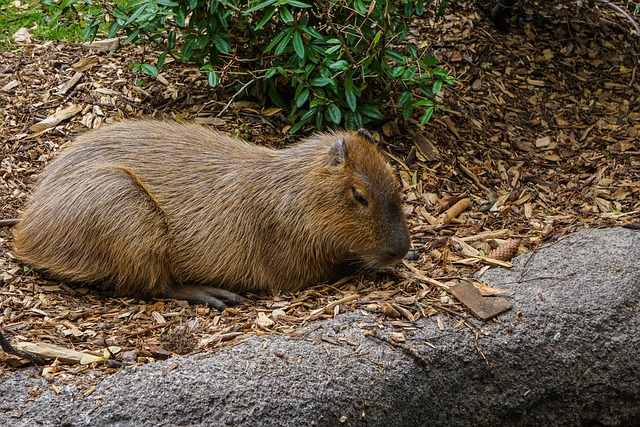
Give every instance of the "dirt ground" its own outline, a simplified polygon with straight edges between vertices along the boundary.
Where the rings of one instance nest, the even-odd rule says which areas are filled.
[[[109,298],[96,291],[46,279],[15,260],[11,253],[11,228],[0,228],[0,327],[11,342],[46,343],[101,355],[107,346],[119,346],[115,364],[57,364],[42,371],[56,385],[65,381],[86,382],[88,390],[100,377],[119,368],[191,352],[215,350],[257,334],[294,332],[298,326],[348,310],[367,310],[380,325],[410,335],[419,318],[445,311],[454,326],[476,328],[482,324],[448,292],[430,278],[447,285],[486,266],[475,258],[510,240],[519,242],[518,253],[534,250],[542,242],[584,227],[638,226],[640,222],[640,83],[638,79],[639,38],[629,34],[629,25],[608,9],[581,9],[573,5],[524,7],[508,33],[498,32],[469,0],[452,4],[444,18],[428,17],[414,21],[413,36],[426,42],[423,49],[437,56],[459,83],[445,89],[440,101],[444,106],[425,127],[393,117],[369,127],[395,168],[401,171],[415,259],[388,271],[317,286],[294,294],[249,295],[253,303],[220,311],[182,301],[142,301],[131,298]],[[281,147],[300,137],[286,134],[286,112],[240,100],[229,102],[231,94],[212,91],[196,67],[170,63],[156,80],[130,71],[131,62],[154,58],[153,53],[129,47],[112,54],[83,46],[26,40],[15,50],[0,53],[0,151],[0,219],[17,218],[37,174],[75,134],[124,118],[141,117],[176,118],[203,123],[257,143]],[[440,214],[464,196],[470,199],[471,207],[446,226],[437,222]],[[0,373],[27,365],[19,358],[0,352]],[[40,123],[47,117],[64,117],[68,116],[53,126]]]

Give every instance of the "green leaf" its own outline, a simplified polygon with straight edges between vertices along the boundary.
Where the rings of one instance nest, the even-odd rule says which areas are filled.
[[[397,102],[398,105],[404,106],[404,105],[412,103],[413,99],[413,96],[411,92],[407,91],[406,91],[402,93]]]
[[[345,93],[348,93],[353,91],[353,80],[351,75],[348,75],[345,79],[344,83],[344,87]]]
[[[95,38],[97,31],[99,27],[97,23],[94,22],[89,26],[86,29],[82,37],[86,40]]]
[[[408,44],[407,46],[407,50],[412,58],[417,60],[418,54],[416,47],[412,44]]]
[[[295,32],[293,36],[293,46],[296,53],[301,59],[305,59],[305,50],[303,40],[299,32]]]
[[[286,31],[283,31],[278,34],[268,45],[265,49],[265,53],[269,53],[275,46],[279,44],[281,40],[287,36]]]
[[[168,52],[166,50],[159,55],[156,65],[158,69],[162,69],[164,65]]]
[[[375,48],[379,42],[381,38],[382,34],[382,30],[379,30],[376,34],[373,40],[372,44]]]
[[[325,107],[327,103],[324,99],[317,97],[323,95],[316,95],[310,102],[309,104],[312,110],[313,109],[318,109],[318,107]]]
[[[305,112],[301,117],[301,121],[305,122],[309,120],[317,114],[318,114],[318,110],[314,108],[313,108]]]
[[[430,107],[428,108],[427,108],[420,121],[420,124],[423,125],[427,123],[430,119],[435,109],[434,107]]]
[[[315,78],[310,81],[310,84],[315,87],[323,87],[325,86],[333,83],[333,79],[326,77],[317,77],[319,78]]]
[[[275,67],[271,67],[273,68],[268,69],[266,73],[265,72],[265,76],[267,79],[271,79],[277,72],[276,68]]]
[[[108,38],[113,38],[122,27],[118,21],[115,21],[111,26],[108,33]],[[89,27],[90,29],[92,28],[90,27]]]
[[[286,4],[299,8],[308,8],[312,7],[312,6],[306,3],[296,0],[283,0],[282,4]]]
[[[351,68],[347,61],[343,60],[339,60],[334,62],[329,66],[332,70],[345,71],[350,69]]]
[[[339,107],[332,103],[328,105],[326,112],[330,121],[336,124],[340,123],[342,119],[342,114],[339,108]]]
[[[347,92],[345,89],[345,99],[351,111],[354,112],[356,111],[357,103],[357,99],[353,91],[351,91]]]
[[[193,39],[194,41],[192,45],[193,49],[196,50],[202,50],[206,48],[209,44],[209,41],[213,38],[206,34],[204,36],[195,38]]]
[[[402,94],[398,100],[398,105],[400,105],[402,110],[402,116],[404,120],[409,119],[413,113],[414,109],[413,100],[413,96],[411,92],[405,90]]]
[[[295,102],[297,107],[300,108],[306,103],[309,97],[310,92],[308,88],[302,91],[300,95],[296,98]]]
[[[406,81],[413,81],[414,78],[417,72],[417,68],[415,66],[411,66],[406,69],[402,76],[402,79]]]
[[[269,86],[267,91],[269,98],[273,104],[277,107],[283,108],[289,106],[290,106],[290,102],[282,97],[282,93],[278,90],[277,85],[272,82],[268,82]]]
[[[174,7],[180,6],[180,4],[174,1],[170,0],[158,0],[157,3],[157,4],[161,6]]]
[[[315,28],[307,26],[301,27],[304,32],[308,34],[315,39],[318,40],[324,41],[324,36],[315,29]]]
[[[412,115],[414,111],[414,108],[412,104],[410,103],[409,103],[402,106],[402,116],[404,120],[408,120]]]
[[[227,42],[221,37],[217,35],[213,35],[211,38],[214,44],[214,45],[219,52],[225,53],[229,53],[231,50],[231,48]]]
[[[293,15],[291,13],[288,9],[287,7],[282,6],[280,9],[280,16],[281,20],[285,23],[290,23],[294,21]]]
[[[279,0],[267,0],[263,2],[256,5],[252,7],[243,13],[246,15],[250,14],[250,13],[267,7],[277,2]]]
[[[295,29],[294,27],[282,32],[284,36],[282,39],[274,49],[274,53],[277,55],[281,55],[286,50],[289,45],[292,33]]]
[[[425,67],[428,68],[434,67],[438,64],[438,60],[435,57],[431,56],[425,56],[420,60],[420,64]]]
[[[359,114],[361,113],[357,111],[353,113],[353,121],[355,125],[354,127],[357,128],[362,128],[364,125],[363,119],[361,114]]]
[[[432,89],[432,93],[435,95],[441,90],[443,81],[438,79],[433,84]]]
[[[308,120],[304,121],[300,121],[295,124],[289,129],[289,133],[292,134],[296,133],[299,130],[308,123]]]
[[[172,50],[175,45],[176,39],[176,34],[175,30],[172,30],[168,32],[168,48]]]
[[[362,0],[354,0],[353,5],[354,9],[359,13],[363,15],[365,15],[367,12],[368,11]]]
[[[274,6],[271,6],[266,9],[265,10],[265,14],[261,21],[258,24],[254,29],[254,31],[256,31],[263,27],[272,17],[276,9]]]
[[[421,106],[434,106],[434,102],[432,100],[428,100],[421,100],[414,103],[414,106],[418,107]]]
[[[158,69],[154,65],[145,63],[141,65],[141,69],[144,73],[153,77],[157,77],[158,73]]]
[[[442,0],[439,5],[438,10],[438,14],[441,16],[443,16],[445,12],[445,10],[448,6],[449,5],[448,0]]]
[[[386,49],[384,53],[385,55],[386,56],[399,63],[401,63],[405,64],[408,62],[408,58],[405,56],[395,51],[388,49]]]
[[[315,115],[316,121],[316,125],[315,125],[317,129],[318,130],[322,131],[324,128],[324,115],[319,113]]]
[[[368,105],[364,105],[359,107],[358,110],[361,114],[372,119],[382,119],[383,117],[380,111],[378,106],[369,104]]]
[[[125,45],[137,39],[140,30],[136,29],[130,34],[128,36],[123,42],[123,45]]]
[[[141,13],[145,11],[147,6],[146,5],[142,5],[131,15],[129,17],[123,25],[125,27],[126,27],[134,21],[135,21],[138,16],[140,16]]]
[[[214,71],[209,71],[207,77],[208,85],[211,87],[215,87],[218,85],[219,81],[219,74]]]
[[[177,26],[181,28],[185,28],[186,26],[186,14],[184,9],[182,8],[178,8],[175,13],[174,16],[174,20]]]
[[[395,67],[390,74],[390,77],[396,79],[400,77],[404,73],[405,69],[403,66],[397,66],[399,67]]]
[[[60,8],[67,8],[76,0],[65,0],[60,4]]]
[[[413,15],[413,6],[412,2],[407,2],[409,1],[405,2],[404,3],[404,15],[407,17],[409,17]]]
[[[326,49],[325,52],[326,55],[330,55],[337,51],[341,49],[343,47],[340,45],[334,45],[336,46],[332,46]]]

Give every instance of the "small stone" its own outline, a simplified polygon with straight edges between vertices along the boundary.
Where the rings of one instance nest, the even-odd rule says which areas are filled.
[[[31,35],[25,27],[21,28],[13,34],[13,40],[17,43],[31,43],[32,41]]]

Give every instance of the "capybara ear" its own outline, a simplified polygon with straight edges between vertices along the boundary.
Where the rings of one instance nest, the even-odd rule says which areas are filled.
[[[328,153],[329,157],[329,164],[332,166],[339,166],[344,165],[346,161],[348,156],[348,151],[344,137],[335,141],[331,146]]]
[[[361,128],[357,131],[357,135],[363,137],[373,144],[375,144],[375,140],[371,134],[366,130]]]

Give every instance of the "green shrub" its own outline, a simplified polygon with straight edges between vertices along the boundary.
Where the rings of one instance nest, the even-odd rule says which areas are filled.
[[[220,0],[123,0],[109,4],[98,14],[87,14],[87,37],[95,36],[99,28],[104,28],[110,38],[123,31],[127,34],[125,43],[152,43],[165,49],[154,64],[139,64],[140,69],[153,77],[163,66],[167,55],[201,65],[211,86],[234,84],[235,89],[288,110],[292,133],[307,125],[313,125],[320,130],[328,126],[360,127],[372,120],[382,118],[381,108],[392,113],[398,111],[406,120],[420,110],[422,123],[428,121],[437,106],[433,99],[444,83],[452,84],[453,80],[433,57],[424,55],[419,47],[407,42],[408,22],[411,16],[424,14],[425,3],[433,0]],[[59,6],[61,11],[72,9],[75,3],[86,3],[92,0],[66,0]]]

